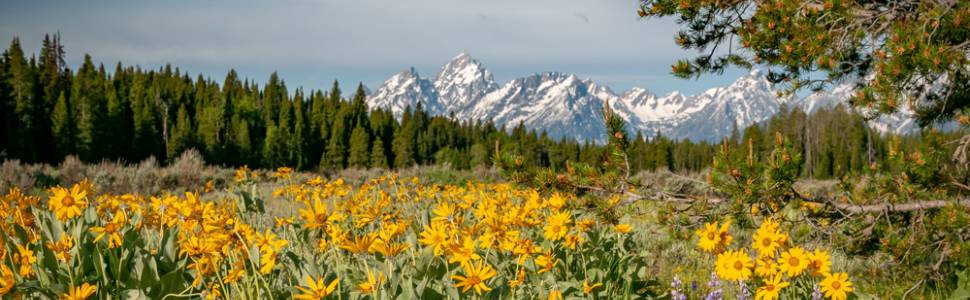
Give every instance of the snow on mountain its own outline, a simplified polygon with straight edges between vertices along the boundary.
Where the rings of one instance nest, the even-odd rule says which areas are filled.
[[[852,108],[848,102],[852,95],[856,91],[854,83],[845,83],[839,85],[828,91],[820,91],[794,101],[794,105],[811,114],[823,108],[833,108],[841,105],[846,109],[858,110],[858,108]],[[869,126],[883,133],[908,134],[914,133],[919,131],[919,127],[912,116],[913,110],[908,105],[904,105],[900,110],[893,114],[880,116],[874,119],[869,121]]]
[[[462,53],[441,68],[441,69],[435,76],[433,84],[438,94],[439,101],[443,106],[446,113],[459,112],[466,108],[472,101],[480,99],[489,93],[497,89],[498,86],[493,79],[491,72],[484,68],[481,63],[474,59],[466,53]]]
[[[675,138],[714,141],[731,134],[734,127],[743,128],[765,121],[778,112],[781,103],[771,85],[762,73],[758,70],[754,70],[749,75],[741,77],[728,86],[710,89],[692,98],[687,109],[695,109],[687,112],[691,117],[678,124],[668,135]]]
[[[367,104],[371,107],[377,107],[390,109],[395,116],[400,117],[408,106],[413,110],[421,103],[422,107],[431,114],[440,114],[446,112],[445,108],[438,100],[438,95],[436,90],[433,85],[429,80],[421,78],[414,68],[412,67],[393,76],[387,80],[370,95],[367,98]]]
[[[771,84],[761,71],[755,70],[724,87],[713,88],[697,95],[686,95],[676,92],[660,96],[642,88],[633,88],[618,94],[607,87],[571,74],[556,72],[546,72],[515,79],[499,87],[489,70],[466,53],[462,53],[443,66],[431,81],[420,77],[413,68],[394,75],[367,97],[369,106],[388,108],[398,117],[409,105],[413,110],[419,102],[428,113],[435,115],[453,115],[460,120],[473,121],[490,121],[510,128],[521,124],[530,129],[543,130],[552,138],[568,138],[583,141],[604,142],[604,129],[601,109],[605,103],[627,121],[630,129],[650,137],[658,132],[668,137],[701,141],[716,141],[730,134],[735,126],[742,128],[765,121],[778,112],[780,107],[786,100],[778,98]],[[853,91],[852,86],[847,85],[791,101],[790,105],[799,107],[809,112],[846,102]],[[873,127],[888,131],[901,132],[899,128],[910,128],[915,125],[906,115],[893,115],[874,120]]]
[[[513,80],[500,88],[486,95],[471,106],[457,115],[458,119],[473,120],[486,120],[512,127],[521,123],[527,128],[544,130],[553,138],[565,137],[580,140],[601,140],[605,129],[601,115],[603,100],[591,92],[592,83],[588,80],[582,80],[573,75],[555,72],[547,72]]]

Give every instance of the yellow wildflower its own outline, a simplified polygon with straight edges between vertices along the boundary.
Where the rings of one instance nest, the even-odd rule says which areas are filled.
[[[496,271],[491,266],[484,262],[480,261],[476,263],[466,263],[461,265],[464,272],[465,276],[453,275],[452,279],[458,281],[455,285],[456,288],[461,288],[462,292],[466,292],[470,289],[474,288],[476,293],[480,295],[484,290],[486,292],[491,290],[491,288],[487,286],[486,281],[496,275]]]
[[[550,241],[556,241],[564,237],[568,232],[571,221],[571,214],[568,212],[561,212],[553,214],[547,221],[547,224],[544,228],[544,238]]]
[[[424,227],[424,231],[420,233],[419,242],[423,245],[433,247],[433,251],[435,255],[439,256],[444,254],[445,250],[449,244],[450,239],[446,231],[445,227],[438,224],[432,224],[432,227],[426,226]]]
[[[782,253],[779,260],[780,270],[786,273],[790,277],[794,277],[800,275],[809,265],[809,259],[803,249],[799,247],[794,247]]]
[[[94,242],[97,242],[106,237],[108,240],[108,248],[114,248],[119,247],[122,243],[121,230],[127,222],[125,214],[121,212],[117,212],[114,216],[113,219],[102,227],[98,226],[89,228],[91,232],[97,234]]]
[[[584,293],[588,295],[592,293],[594,289],[595,289],[602,286],[602,283],[595,283],[591,284],[587,281],[585,279],[582,286]]]
[[[14,275],[12,270],[4,264],[0,262],[0,297],[6,295],[13,287],[15,283]]]
[[[80,184],[76,184],[69,189],[61,187],[55,187],[51,189],[52,195],[48,200],[48,208],[55,213],[55,217],[59,220],[63,221],[72,219],[82,214],[83,210],[88,206],[86,189]]]
[[[376,276],[373,271],[368,271],[367,277],[367,281],[358,285],[357,288],[362,293],[369,294],[375,292],[384,281],[385,277],[383,273],[379,271]]]
[[[815,251],[807,254],[809,262],[808,268],[813,276],[828,276],[830,272],[832,262],[831,261],[831,256],[825,251],[820,249],[816,249]]]
[[[74,245],[73,239],[69,237],[64,233],[57,242],[47,242],[47,248],[54,252],[56,258],[60,261],[66,263],[68,259],[68,255],[70,251]]]
[[[340,278],[335,279],[328,284],[325,284],[324,279],[321,277],[314,281],[314,279],[308,275],[306,278],[307,288],[300,286],[295,287],[302,292],[302,294],[294,296],[295,299],[317,300],[328,296],[335,291]]]
[[[551,290],[548,296],[548,300],[560,300],[564,299],[561,291],[557,289],[552,289],[554,290]]]
[[[83,283],[81,287],[73,287],[69,288],[68,293],[60,296],[60,300],[82,300],[86,299],[94,294],[97,290],[97,286],[94,286],[87,283]]]
[[[783,281],[781,273],[771,277],[764,281],[764,286],[757,288],[755,298],[757,300],[774,300],[779,298],[779,294],[782,289],[789,286],[788,282]]]
[[[844,300],[853,290],[853,284],[849,281],[846,273],[842,272],[843,273],[834,273],[825,277],[820,284],[821,291],[828,297],[833,300]]]
[[[19,265],[19,275],[22,277],[32,277],[33,273],[33,269],[32,266],[37,260],[36,256],[34,256],[34,252],[27,246],[16,245],[17,249],[17,253],[14,254],[13,259],[14,262]]]
[[[752,260],[743,249],[735,251],[728,251],[718,255],[716,263],[716,272],[719,277],[730,281],[747,280],[750,276],[754,267],[754,264]]]

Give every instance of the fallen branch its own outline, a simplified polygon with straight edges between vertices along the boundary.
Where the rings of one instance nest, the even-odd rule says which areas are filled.
[[[805,203],[822,206],[830,206],[846,212],[855,213],[901,212],[905,212],[925,210],[940,208],[955,204],[970,208],[970,198],[965,198],[950,200],[921,200],[898,204],[888,203],[862,205],[846,203],[840,203],[830,198],[820,197],[814,197],[816,198],[806,199]],[[626,198],[620,205],[626,205],[643,200],[652,200],[664,202],[681,203],[694,203],[702,200],[708,204],[719,204],[729,200],[722,198],[714,198],[698,199],[660,192],[655,193],[653,196],[646,196],[631,192],[625,192]]]
[[[955,204],[970,208],[970,198],[957,199],[951,200],[921,200],[897,204],[889,203],[863,205],[844,203],[838,203],[831,199],[825,198],[820,199],[816,198],[814,202],[808,203],[825,204],[829,204],[839,209],[854,213],[894,212],[904,212],[926,210],[940,208]]]

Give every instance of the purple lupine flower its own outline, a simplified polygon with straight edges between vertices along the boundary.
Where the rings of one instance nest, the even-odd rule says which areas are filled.
[[[822,294],[818,285],[815,285],[813,289],[813,291],[811,297],[812,300],[822,300],[823,298],[823,294]]]
[[[746,300],[751,299],[751,296],[745,281],[741,280],[740,282],[739,280],[738,296],[738,300]]]
[[[719,288],[710,292],[706,295],[705,300],[722,300],[723,298],[723,293],[722,289]]]
[[[711,272],[711,277],[707,284],[708,288],[714,289],[720,287],[720,282],[719,278],[716,273],[717,272]]]
[[[674,300],[686,300],[687,296],[684,294],[680,292],[680,286],[683,284],[679,277],[675,275],[671,282],[671,299]]]

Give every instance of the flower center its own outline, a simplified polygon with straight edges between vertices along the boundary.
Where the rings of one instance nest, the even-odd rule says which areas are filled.
[[[836,281],[831,284],[832,288],[836,290],[840,289],[841,285],[840,282]]]
[[[715,239],[716,235],[715,233],[711,232],[709,232],[707,236],[708,239],[711,240]]]
[[[62,205],[65,206],[71,206],[75,203],[75,199],[71,196],[65,196],[61,201]]]
[[[736,261],[734,265],[734,268],[738,270],[740,270],[744,267],[742,262],[740,261]]]
[[[764,238],[762,242],[763,246],[767,247],[771,245],[772,244],[772,240],[769,238]]]
[[[799,265],[800,261],[797,257],[791,257],[789,260],[789,264],[792,266],[796,266]]]

